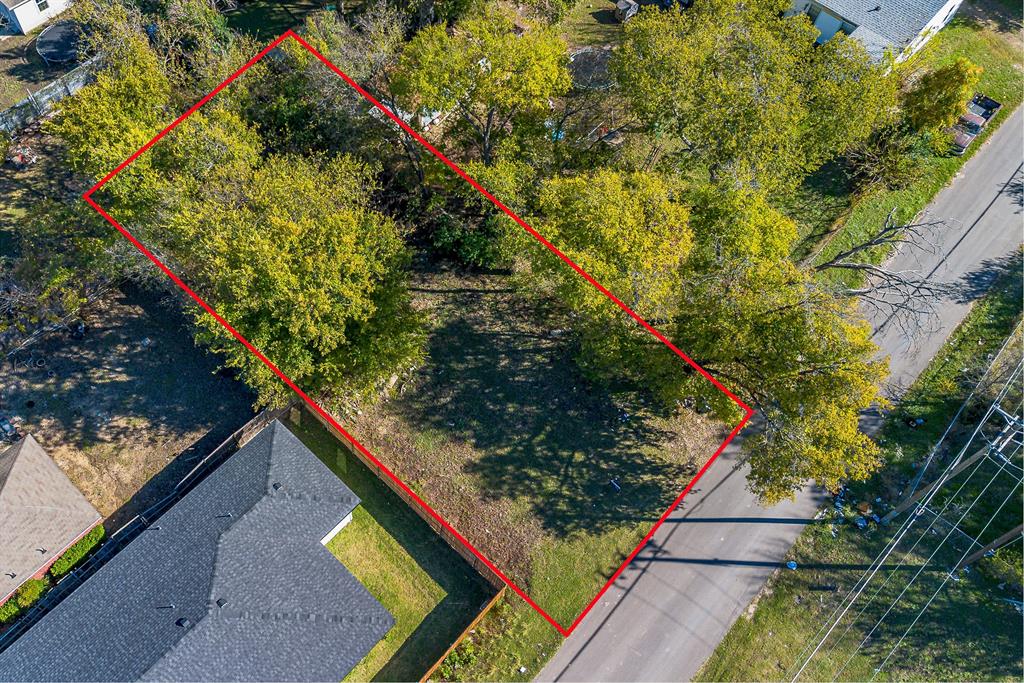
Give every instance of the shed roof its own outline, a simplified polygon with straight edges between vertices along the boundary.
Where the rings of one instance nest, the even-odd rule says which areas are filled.
[[[35,680],[209,680],[341,680],[391,628],[394,619],[320,542],[360,503],[357,497],[281,423],[275,421],[216,469],[0,655],[0,680]]]
[[[7,597],[99,521],[101,516],[44,450],[31,434],[0,452],[0,568],[0,600]]]

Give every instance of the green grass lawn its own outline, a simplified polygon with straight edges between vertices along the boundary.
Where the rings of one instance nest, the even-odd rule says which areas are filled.
[[[897,211],[897,220],[909,221],[927,206],[938,191],[951,182],[967,159],[981,148],[989,137],[1020,103],[1024,94],[1024,55],[1020,49],[1019,35],[1002,30],[998,22],[983,23],[970,18],[957,18],[933,39],[927,63],[937,68],[963,55],[985,69],[977,90],[1003,103],[1003,109],[963,156],[927,156],[923,160],[918,179],[907,188],[897,191],[880,190],[856,200],[847,214],[841,213],[833,232],[815,260],[821,262],[862,241],[882,225],[887,215],[894,207]],[[878,250],[871,255],[873,262],[881,262],[888,254],[888,250]],[[802,255],[816,251],[821,245],[803,244]],[[822,231],[819,223],[807,233]],[[850,273],[841,273],[834,277],[850,277]],[[1019,25],[1009,30],[1019,31]]]
[[[780,569],[756,602],[756,607],[738,620],[699,674],[698,680],[790,680],[806,655],[808,643],[817,643],[819,629],[889,539],[895,527],[857,531],[848,518],[829,508],[823,518],[804,532],[786,558],[798,562],[798,570]],[[1008,547],[955,582],[949,582],[880,675],[880,680],[1021,680],[1021,617],[1005,599],[1019,597],[1020,545]],[[889,465],[871,481],[851,488],[850,500],[896,499],[896,489],[914,473],[911,463],[921,461],[930,451],[990,360],[1012,332],[1017,340],[1005,355],[1013,362],[1020,358],[1021,272],[1019,262],[986,297],[979,301],[891,416],[882,434]],[[831,680],[846,665],[838,680],[866,680],[940,583],[959,555],[943,549],[902,598],[903,609],[894,610],[862,650],[856,646],[908,582],[906,566],[896,569],[925,525],[921,523],[909,542],[900,545],[867,593],[880,592],[872,602],[862,600],[850,615],[866,608],[844,637],[839,637],[852,621],[844,621],[805,674],[804,680]],[[938,537],[927,536],[906,559],[915,572],[937,545]],[[903,423],[907,416],[926,416],[927,422],[913,431]],[[952,432],[953,447],[964,438],[967,427]],[[1002,520],[1011,527],[1019,522],[1019,503],[1017,513]],[[960,423],[969,426],[976,413],[970,408]]]
[[[561,34],[571,48],[589,46],[602,46],[616,44],[622,38],[621,24],[614,18],[615,4],[612,0],[580,0],[564,17],[560,23]]]
[[[247,1],[243,0],[235,10],[225,12],[228,25],[231,29],[265,40],[271,39],[300,24],[304,15],[312,11],[323,9],[325,5],[334,3],[312,0],[253,0]]]
[[[395,618],[396,624],[345,679],[353,681],[395,681],[418,680],[456,639],[495,591],[400,499],[309,414],[303,414],[302,426],[290,425],[293,430],[362,500],[350,524],[328,544],[328,548]]]

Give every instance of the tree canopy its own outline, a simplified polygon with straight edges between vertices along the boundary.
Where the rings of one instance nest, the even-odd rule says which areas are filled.
[[[832,487],[845,477],[863,477],[877,464],[877,447],[858,431],[859,413],[880,398],[877,387],[885,372],[885,361],[875,361],[869,328],[850,301],[838,298],[790,261],[787,255],[796,231],[791,221],[766,205],[760,196],[734,192],[723,195],[706,186],[688,192],[680,183],[649,173],[622,174],[605,170],[545,183],[541,191],[537,227],[559,248],[640,315],[661,329],[676,346],[765,415],[764,426],[751,449],[751,487],[766,501],[777,502],[811,478]],[[718,388],[686,365],[599,292],[545,250],[535,246],[524,264],[526,287],[553,297],[572,312],[581,343],[581,361],[596,379],[634,381],[660,397],[666,405],[706,405],[724,419],[737,420],[740,410]]]
[[[936,130],[952,125],[965,111],[968,103],[974,95],[974,91],[983,70],[964,57],[960,57],[950,63],[923,75],[906,96],[904,104],[909,122],[917,130]]]
[[[618,85],[642,124],[680,147],[683,167],[688,174],[698,170],[725,184],[785,190],[824,161],[867,136],[879,118],[890,114],[896,92],[882,65],[872,64],[860,43],[840,35],[819,48],[815,44],[817,32],[804,15],[783,16],[791,4],[785,0],[706,0],[684,11],[647,9],[625,25],[623,42],[610,65]]]
[[[463,123],[471,130],[482,161],[489,165],[494,160],[494,149],[501,136],[520,119],[539,116],[549,109],[551,98],[564,94],[569,89],[568,57],[565,44],[553,28],[530,22],[520,31],[509,11],[493,6],[465,17],[451,32],[443,25],[430,26],[417,33],[404,49],[393,80],[395,91],[407,111],[427,114],[455,111]]]

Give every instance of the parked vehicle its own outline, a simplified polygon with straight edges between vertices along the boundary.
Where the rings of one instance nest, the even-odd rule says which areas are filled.
[[[1002,104],[983,95],[977,94],[968,105],[966,113],[960,117],[957,123],[947,131],[953,136],[952,149],[954,154],[960,156],[964,154],[969,146],[982,131],[991,119],[1001,108]]]

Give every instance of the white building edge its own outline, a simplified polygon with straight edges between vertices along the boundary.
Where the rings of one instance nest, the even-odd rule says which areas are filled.
[[[860,41],[874,60],[880,60],[888,51],[899,62],[915,53],[939,30],[949,23],[964,0],[794,0],[792,13],[806,13],[820,33],[818,42],[822,43],[832,38],[836,33],[843,32]]]
[[[0,21],[6,20],[6,32],[26,34],[66,10],[70,5],[70,0],[0,0]]]

